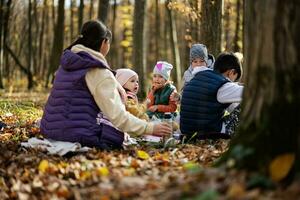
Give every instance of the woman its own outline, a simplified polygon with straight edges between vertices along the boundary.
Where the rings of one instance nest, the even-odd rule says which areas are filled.
[[[44,136],[50,139],[73,142],[78,142],[85,146],[96,147],[106,149],[117,148],[121,148],[124,137],[123,131],[133,135],[151,134],[160,136],[172,133],[171,129],[167,124],[163,123],[154,124],[146,122],[137,118],[126,111],[121,96],[125,97],[125,92],[115,78],[114,73],[110,68],[105,58],[110,48],[111,33],[104,24],[98,21],[88,21],[83,26],[79,38],[69,47],[64,51],[60,62],[60,66],[56,74],[53,87],[44,110],[44,114],[41,121],[41,131]],[[98,113],[103,113],[110,122],[100,119],[100,126],[97,122]],[[108,125],[111,122],[113,126]]]

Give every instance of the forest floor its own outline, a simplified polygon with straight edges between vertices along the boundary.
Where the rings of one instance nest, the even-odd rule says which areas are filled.
[[[0,111],[1,121],[8,125],[0,133],[0,199],[19,199],[23,200],[46,199],[98,199],[102,200],[117,199],[195,199],[203,200],[226,199],[300,199],[300,183],[295,183],[284,189],[273,183],[266,177],[257,174],[234,169],[235,160],[231,160],[222,166],[217,168],[211,166],[227,149],[229,141],[224,140],[214,141],[203,141],[196,144],[182,144],[173,148],[165,149],[145,144],[130,147],[126,150],[109,152],[93,149],[88,152],[68,155],[62,157],[57,155],[50,155],[42,149],[28,149],[21,147],[20,143],[26,141],[31,137],[42,137],[36,124],[36,120],[42,116],[42,108],[47,98],[47,94],[35,93],[15,93],[17,94],[4,95],[0,96]]]

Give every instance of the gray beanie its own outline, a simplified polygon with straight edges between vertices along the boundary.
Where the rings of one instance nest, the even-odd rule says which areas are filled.
[[[206,46],[202,44],[193,44],[190,50],[190,61],[191,63],[194,59],[198,58],[203,59],[207,64],[208,62],[208,54]]]

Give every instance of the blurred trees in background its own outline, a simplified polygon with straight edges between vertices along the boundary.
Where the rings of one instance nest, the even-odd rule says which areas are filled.
[[[0,88],[12,90],[18,90],[22,87],[30,89],[48,86],[52,82],[54,73],[58,67],[59,59],[63,49],[70,45],[79,35],[80,26],[89,19],[101,19],[112,30],[113,36],[110,53],[107,58],[109,63],[113,69],[124,67],[132,68],[138,72],[141,80],[143,92],[149,87],[149,81],[154,64],[159,60],[164,60],[173,64],[172,80],[179,86],[183,72],[189,67],[189,49],[192,43],[204,43],[215,56],[222,51],[242,51],[243,0],[152,0],[142,1],[120,0],[28,0],[21,1],[15,0],[0,0]]]

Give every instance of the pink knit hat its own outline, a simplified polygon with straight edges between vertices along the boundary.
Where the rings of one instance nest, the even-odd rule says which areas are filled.
[[[117,81],[122,85],[120,86],[124,86],[128,80],[132,77],[136,75],[137,77],[138,75],[138,74],[132,70],[130,69],[125,68],[121,68],[121,69],[116,70],[116,77]]]

